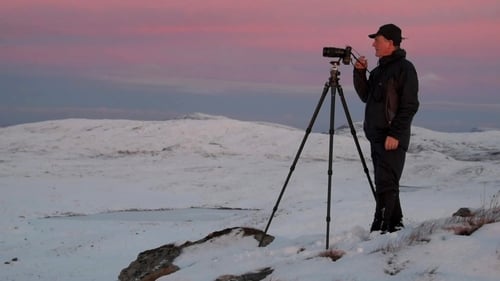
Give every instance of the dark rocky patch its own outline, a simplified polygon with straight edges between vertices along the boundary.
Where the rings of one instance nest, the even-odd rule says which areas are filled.
[[[161,277],[175,272],[181,270],[178,266],[174,264],[175,259],[181,255],[184,249],[193,245],[204,243],[212,239],[226,235],[234,231],[241,231],[243,236],[253,236],[259,243],[265,232],[252,228],[236,227],[234,228],[229,228],[211,233],[204,238],[194,242],[188,241],[181,245],[169,244],[153,249],[145,251],[140,253],[135,261],[131,262],[129,266],[121,271],[118,278],[121,281],[153,281]],[[274,270],[270,268],[264,268],[257,271],[239,276],[224,274],[215,280],[221,281],[226,280],[236,280],[257,281],[263,279]],[[274,237],[266,234],[262,240],[261,246],[266,246],[274,240]]]

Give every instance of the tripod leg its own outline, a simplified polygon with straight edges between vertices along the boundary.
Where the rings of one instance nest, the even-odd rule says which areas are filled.
[[[333,152],[334,134],[335,128],[334,130],[335,118],[335,92],[336,88],[332,86],[331,91],[331,100],[330,117],[329,140],[329,149],[328,172],[328,182],[327,201],[327,205],[326,228],[326,249],[327,251],[329,248],[330,224],[331,218],[330,212],[331,214],[331,205],[332,183],[333,165],[332,167],[333,159]]]
[[[337,85],[337,89],[342,102],[347,121],[348,121],[350,127],[351,133],[355,142],[358,153],[364,169],[364,171],[367,177],[371,190],[375,200],[377,201],[377,197],[375,191],[365,160],[360,146],[352,120],[349,111],[346,100],[345,99],[341,85]]]
[[[311,119],[296,155],[294,160],[290,168],[290,170],[287,176],[284,184],[279,195],[275,205],[273,208],[272,213],[269,219],[265,229],[264,234],[261,238],[259,244],[260,248],[263,244],[263,241],[266,235],[271,223],[274,216],[278,208],[278,206],[284,194],[286,188],[297,163],[299,159],[308,137],[311,131],[326,96],[330,87],[330,82],[326,82],[322,94]]]

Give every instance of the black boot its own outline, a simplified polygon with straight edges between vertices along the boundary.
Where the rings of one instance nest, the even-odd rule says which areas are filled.
[[[376,231],[380,231],[382,227],[382,220],[379,218],[375,217],[371,225],[370,232]]]
[[[403,222],[402,221],[403,217],[402,210],[399,197],[399,194],[396,194],[396,199],[393,212],[391,219],[391,225],[393,225],[396,230],[396,231],[401,229],[404,228]]]
[[[383,206],[379,195],[377,195],[376,200],[376,211],[375,209],[374,219],[371,225],[370,232],[376,231],[380,231],[382,226],[382,220]]]
[[[382,220],[381,229],[379,229],[383,232],[381,233],[392,232],[396,231],[396,227],[393,222],[393,217],[398,197],[396,192],[386,192],[382,194],[381,193],[380,200],[383,205]]]

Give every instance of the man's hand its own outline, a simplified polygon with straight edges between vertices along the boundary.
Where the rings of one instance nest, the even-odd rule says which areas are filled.
[[[385,142],[385,149],[388,150],[393,150],[397,149],[399,144],[399,140],[393,137],[389,136],[387,136]]]
[[[362,56],[357,59],[355,64],[354,65],[355,68],[358,69],[367,69],[368,67],[368,63],[366,58],[364,57],[366,56]]]

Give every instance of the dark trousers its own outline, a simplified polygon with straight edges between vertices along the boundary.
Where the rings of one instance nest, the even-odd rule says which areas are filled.
[[[373,223],[371,227],[371,231],[381,230],[393,232],[396,228],[402,226],[402,220],[403,216],[399,196],[399,183],[403,170],[405,161],[406,151],[399,147],[398,149],[389,151],[385,150],[384,143],[371,143],[371,154],[374,167],[374,174],[376,189],[376,209]]]

